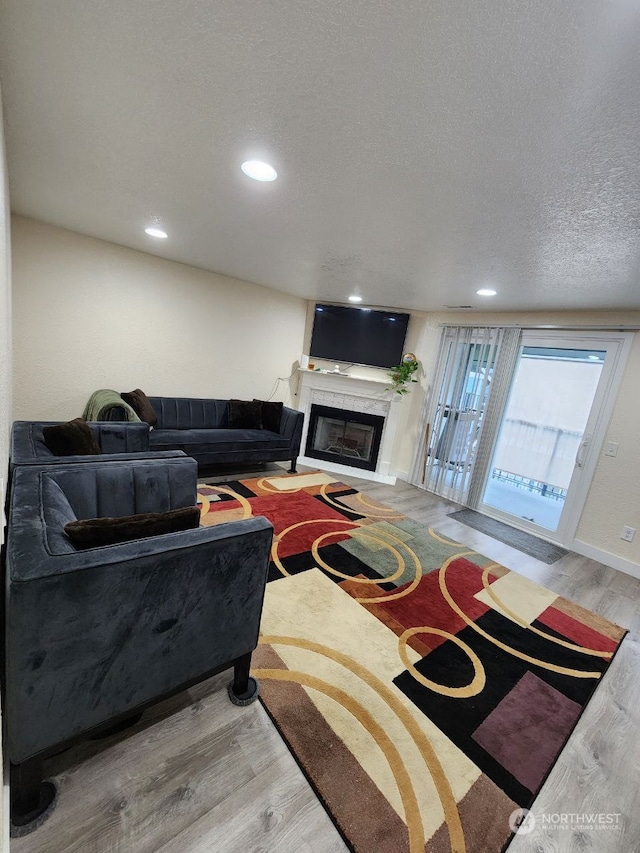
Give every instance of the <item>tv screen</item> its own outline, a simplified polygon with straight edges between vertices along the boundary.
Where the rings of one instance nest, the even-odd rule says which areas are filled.
[[[336,361],[380,367],[392,367],[400,363],[404,350],[404,345],[409,318],[408,314],[362,308],[317,304],[315,310],[310,350],[310,357]]]

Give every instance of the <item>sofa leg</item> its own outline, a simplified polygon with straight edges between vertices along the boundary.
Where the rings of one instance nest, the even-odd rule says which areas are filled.
[[[11,765],[10,770],[11,794],[11,837],[17,837],[29,834],[43,824],[55,805],[56,787],[52,782],[42,780],[43,767],[41,758],[35,757],[17,765]]]
[[[259,692],[259,686],[258,681],[250,676],[251,652],[236,660],[234,667],[234,679],[228,688],[228,694],[231,702],[236,705],[243,706],[251,704],[258,698]]]
[[[296,467],[297,457],[291,460],[291,466],[289,470],[288,468],[288,473],[294,474],[297,473]]]

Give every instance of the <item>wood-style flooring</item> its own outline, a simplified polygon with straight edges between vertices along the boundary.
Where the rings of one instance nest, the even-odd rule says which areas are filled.
[[[139,724],[125,733],[100,742],[88,741],[50,760],[45,770],[55,778],[59,790],[57,807],[45,824],[29,836],[11,841],[11,853],[344,853],[347,848],[259,703],[241,709],[232,705],[225,694],[230,675],[223,674],[146,712]],[[508,853],[556,853],[574,851],[601,853],[635,853],[640,850],[640,581],[573,553],[549,566],[446,516],[454,505],[400,481],[393,487],[354,478],[342,478],[383,502],[631,630],[532,807],[535,815],[565,815],[564,824],[543,824],[539,818],[531,834],[514,838]],[[595,830],[572,815],[618,814],[617,823]]]

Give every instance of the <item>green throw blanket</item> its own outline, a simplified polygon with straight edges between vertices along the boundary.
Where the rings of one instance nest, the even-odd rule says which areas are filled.
[[[100,389],[93,393],[85,407],[82,417],[88,421],[93,421],[108,420],[108,413],[111,408],[116,407],[121,407],[124,411],[126,420],[132,422],[139,422],[140,419],[131,406],[124,401],[118,392],[108,389]]]

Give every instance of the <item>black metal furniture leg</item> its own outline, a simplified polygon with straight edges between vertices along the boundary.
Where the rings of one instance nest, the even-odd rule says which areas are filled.
[[[297,457],[296,457],[291,460],[291,466],[289,470],[288,468],[288,473],[294,474],[297,473],[296,467]]]
[[[249,653],[237,659],[234,665],[234,679],[228,688],[228,694],[232,703],[241,706],[248,705],[254,702],[257,698],[259,694],[259,686],[257,680],[250,676],[251,655],[253,654]]]
[[[42,781],[42,774],[43,766],[41,758],[35,757],[16,765],[12,764],[10,769],[11,779],[11,835],[15,837],[28,834],[41,825],[44,821],[53,807],[56,794],[56,787],[51,781]]]

